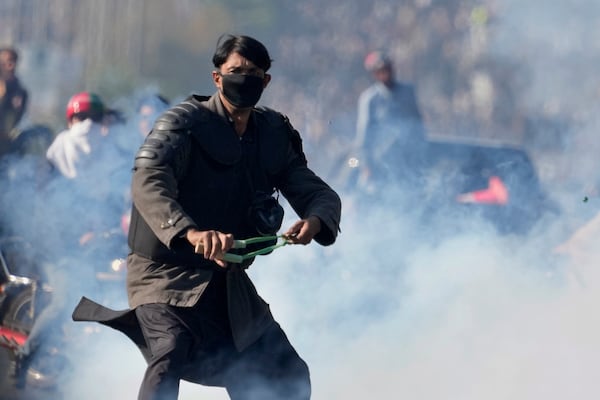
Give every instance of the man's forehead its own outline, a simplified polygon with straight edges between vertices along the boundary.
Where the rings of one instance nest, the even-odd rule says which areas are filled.
[[[224,66],[231,67],[237,67],[256,68],[257,66],[251,61],[240,54],[236,52],[234,52],[229,55],[224,64]]]

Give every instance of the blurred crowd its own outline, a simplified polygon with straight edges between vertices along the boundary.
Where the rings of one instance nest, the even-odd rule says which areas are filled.
[[[578,29],[559,37],[565,42],[557,43],[554,36],[556,24],[547,17],[560,16],[561,6],[554,3],[546,6],[540,0],[521,8],[518,1],[499,2],[494,0],[461,2],[420,0],[400,1],[383,0],[371,2],[332,0],[325,6],[315,1],[298,2],[265,0],[245,6],[235,4],[238,8],[261,14],[260,24],[249,16],[230,12],[235,6],[229,1],[217,6],[230,19],[223,21],[223,26],[241,26],[258,31],[268,40],[273,51],[275,77],[262,103],[281,105],[304,136],[307,150],[327,148],[332,157],[325,161],[313,156],[325,176],[336,177],[353,136],[356,117],[356,101],[361,91],[369,85],[369,77],[362,68],[362,61],[367,52],[376,49],[385,49],[394,62],[399,78],[414,83],[429,135],[445,135],[487,139],[526,146],[538,164],[542,180],[560,184],[577,179],[578,171],[564,155],[565,145],[573,153],[590,148],[590,139],[582,147],[572,139],[572,119],[580,119],[590,107],[582,107],[590,98],[597,80],[594,73],[574,64],[578,56],[593,58],[576,39],[587,39],[590,22],[583,18]],[[213,88],[196,86],[210,82],[194,73],[203,54],[211,51],[214,26],[199,18],[213,15],[210,7],[191,1],[181,1],[173,10],[197,37],[200,49],[194,48],[187,34],[177,38],[152,31],[152,22],[141,32],[137,20],[128,25],[137,35],[144,32],[161,41],[145,50],[155,52],[149,57],[135,60],[146,64],[160,64],[164,69],[149,77],[171,83],[177,74],[187,68],[176,90],[170,89],[172,98],[186,95],[190,89],[206,92]],[[98,65],[96,58],[69,53],[68,46],[97,45],[94,30],[74,31],[76,25],[69,25],[69,34],[76,37],[74,43],[58,42],[56,48],[30,52],[29,63],[40,58],[53,66],[43,76],[62,70],[80,80],[94,77],[88,65]],[[591,87],[587,96],[576,95],[573,88],[564,96],[558,94],[563,76],[555,73],[559,65],[585,75]],[[59,97],[54,83],[49,94],[34,98],[37,116],[50,102],[65,106],[58,99],[70,96],[72,91],[62,89]],[[161,54],[169,54],[181,49],[182,65],[166,67],[160,62]],[[128,76],[127,71],[112,70],[107,67],[112,79],[94,89],[103,90]],[[83,1],[80,7],[100,13],[116,7],[101,7]],[[148,6],[147,12],[166,16],[166,10]],[[151,70],[130,65],[138,76]],[[35,23],[60,24],[50,16]],[[525,23],[529,17],[536,17],[535,27]],[[56,25],[47,25],[47,30],[61,32]],[[538,74],[538,71],[553,71],[555,75]],[[113,47],[114,35],[103,31],[110,39]],[[37,83],[39,74],[29,73]],[[130,46],[129,37],[123,47]],[[130,13],[129,8],[118,15]],[[215,20],[224,16],[214,14]]]
[[[428,0],[406,2],[377,1],[373,3],[332,1],[325,8],[313,2],[294,3],[290,12],[298,23],[289,25],[293,32],[279,36],[275,65],[285,73],[273,82],[271,96],[276,104],[284,104],[312,148],[327,148],[336,154],[348,148],[356,117],[355,100],[369,84],[369,77],[362,69],[362,60],[366,53],[375,49],[385,49],[394,62],[398,77],[415,85],[428,135],[459,137],[523,146],[535,160],[543,181],[556,186],[568,185],[582,180],[581,175],[591,173],[590,168],[583,171],[572,162],[572,155],[579,154],[590,161],[596,145],[592,134],[580,128],[586,114],[589,118],[597,98],[590,89],[586,98],[564,91],[565,97],[558,94],[564,84],[556,70],[562,64],[565,71],[573,69],[585,75],[594,88],[599,84],[593,69],[587,70],[573,64],[576,57],[590,57],[583,46],[568,47],[569,40],[585,39],[586,20],[582,20],[581,37],[573,34],[558,52],[552,37],[540,41],[546,31],[554,32],[555,26],[538,8],[540,3],[518,8],[518,3],[490,1],[478,2],[435,2]],[[325,172],[334,174],[333,168],[338,167],[341,160],[335,158],[336,165],[324,164]],[[552,4],[548,11],[549,15],[560,14],[560,7]],[[525,21],[534,14],[538,25],[531,27]],[[556,75],[542,74],[551,68]]]

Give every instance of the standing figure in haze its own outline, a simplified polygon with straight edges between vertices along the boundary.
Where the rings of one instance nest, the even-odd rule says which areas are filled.
[[[170,104],[169,100],[160,94],[152,94],[144,96],[139,102],[137,109],[138,131],[143,140],[150,132],[154,121],[168,108]]]
[[[51,248],[63,248],[67,242],[70,255],[76,249],[83,253],[78,256],[83,260],[89,256],[91,245],[104,250],[112,246],[109,240],[101,240],[117,232],[122,235],[120,228],[122,214],[126,206],[128,188],[131,177],[131,155],[119,144],[118,135],[123,135],[124,120],[120,111],[108,108],[97,93],[81,92],[70,97],[66,109],[67,129],[58,134],[46,152],[46,157],[54,169],[53,179],[47,185],[48,202],[53,208],[52,216],[69,220],[68,228],[54,237],[60,237],[63,243],[55,243]],[[55,229],[66,225],[64,221],[59,220],[52,224]],[[116,257],[117,255],[103,254],[102,258]],[[100,264],[99,257],[94,257],[94,264]]]
[[[128,141],[128,148],[131,147],[134,155],[147,136],[151,131],[154,122],[164,111],[168,109],[170,102],[166,97],[158,93],[152,93],[143,96],[139,101],[136,108],[135,122],[137,129],[137,134],[132,136],[133,140]],[[121,218],[121,228],[124,233],[127,234],[129,227],[131,212],[131,194],[129,189],[126,196],[128,205],[127,209],[123,214]]]
[[[28,102],[28,92],[22,85],[16,74],[16,70],[18,59],[18,52],[13,48],[8,47],[0,49],[0,156],[9,152],[11,148],[11,144],[14,134],[13,130],[21,120],[27,108]]]
[[[356,135],[353,147],[359,171],[359,184],[371,189],[382,183],[400,183],[405,184],[414,181],[422,161],[426,137],[423,121],[413,86],[399,81],[395,78],[392,61],[382,51],[375,51],[368,54],[364,61],[364,67],[372,76],[375,82],[361,93],[358,102],[358,109]]]
[[[224,254],[231,251],[235,239],[277,234],[281,227],[283,209],[273,196],[277,190],[286,198],[299,217],[283,234],[290,243],[306,245],[314,240],[324,246],[333,244],[338,234],[342,203],[337,193],[308,167],[300,136],[285,116],[274,110],[256,105],[270,81],[271,58],[264,45],[252,37],[227,35],[220,39],[213,57],[212,79],[217,90],[211,97],[192,95],[160,116],[135,158],[132,186],[133,208],[130,228],[127,284],[130,309],[118,313],[84,298],[73,313],[74,320],[97,321],[126,333],[141,349],[148,364],[139,393],[139,400],[177,400],[180,380],[225,388],[231,399],[304,400],[311,398],[311,386],[308,366],[290,343],[246,272],[255,258],[240,263],[223,261]]]

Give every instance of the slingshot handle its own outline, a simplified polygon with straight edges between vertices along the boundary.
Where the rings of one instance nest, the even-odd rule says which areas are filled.
[[[242,263],[244,260],[243,256],[229,253],[224,253],[220,258],[221,260],[234,263]],[[204,251],[204,247],[202,243],[198,242],[195,246],[195,253],[199,254],[203,254]],[[233,249],[234,248],[236,248],[234,243]]]

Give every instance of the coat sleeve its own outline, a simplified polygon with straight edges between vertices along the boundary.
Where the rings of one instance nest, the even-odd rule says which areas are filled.
[[[178,190],[177,175],[186,163],[186,158],[189,152],[189,143],[190,137],[181,132],[155,131],[150,134],[136,155],[134,170],[132,180],[132,198],[134,206],[160,241],[166,246],[171,248],[174,240],[182,235],[188,228],[196,226],[194,222],[187,214],[177,200]]]
[[[302,218],[307,218],[311,216],[317,216],[321,221],[323,229],[313,238],[320,244],[326,246],[334,243],[340,230],[341,208],[341,199],[335,191],[309,168],[301,148],[293,145],[293,139],[287,149],[287,161],[283,172],[280,177],[278,187],[298,215]],[[297,131],[292,130],[292,137],[299,141],[300,137]]]

